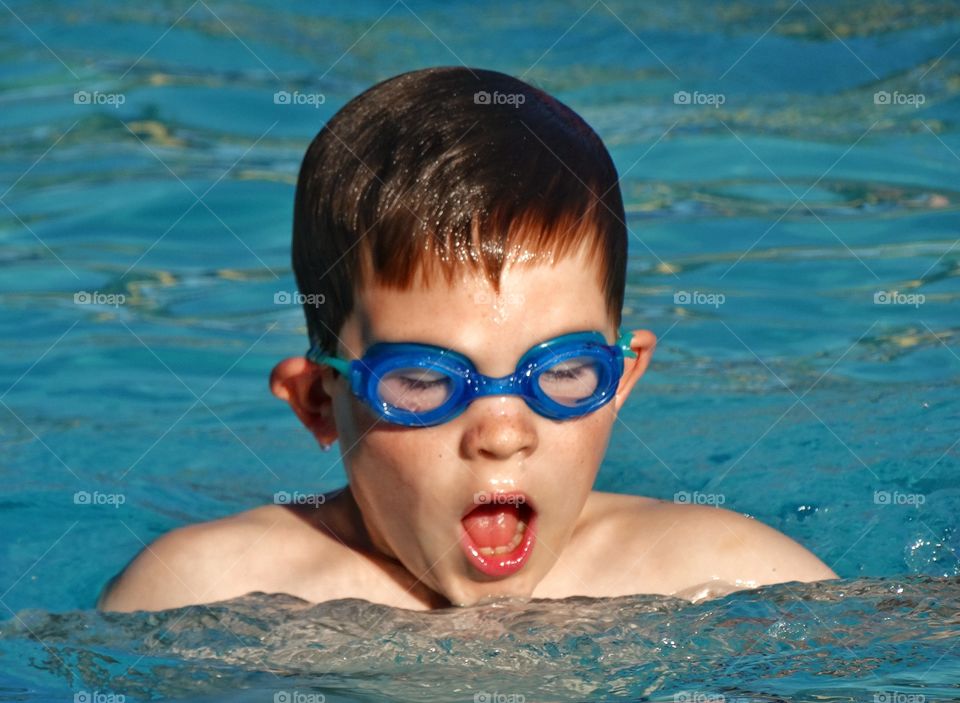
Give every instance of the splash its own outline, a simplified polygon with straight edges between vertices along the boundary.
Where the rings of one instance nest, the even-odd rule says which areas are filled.
[[[959,695],[960,654],[951,645],[960,634],[960,579],[910,578],[780,584],[694,604],[684,600],[657,596],[547,600],[497,599],[470,607],[419,613],[351,599],[313,605],[288,596],[255,594],[224,603],[152,613],[125,614],[21,612],[0,627],[0,644],[7,691],[19,688],[22,701],[94,691],[132,700],[202,695],[202,700],[343,701],[347,700],[472,701],[476,702],[651,700],[873,700],[874,694],[924,694],[928,700]]]

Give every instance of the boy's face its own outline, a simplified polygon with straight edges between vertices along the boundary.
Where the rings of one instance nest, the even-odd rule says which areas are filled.
[[[634,338],[648,341],[639,358],[626,357],[624,375],[614,400],[586,416],[558,422],[536,414],[520,396],[492,396],[477,398],[464,412],[447,423],[423,428],[402,427],[379,420],[351,391],[346,378],[323,372],[323,389],[332,402],[332,423],[339,440],[350,485],[372,545],[386,556],[399,560],[422,583],[455,604],[469,604],[489,595],[529,596],[553,566],[573,533],[603,457],[618,410],[650,359],[652,334],[644,332]],[[511,374],[521,356],[536,344],[573,331],[601,331],[609,344],[617,339],[595,266],[578,253],[552,263],[523,263],[504,270],[499,296],[484,278],[465,269],[451,287],[442,278],[401,291],[370,284],[356,294],[354,311],[341,329],[338,355],[358,359],[374,342],[418,342],[454,349],[470,358],[480,373],[497,378]],[[465,515],[477,506],[477,493],[521,493],[532,513],[522,513],[536,527],[532,545],[522,566],[507,575],[493,575],[478,568],[463,541]],[[511,535],[516,522],[507,522]]]

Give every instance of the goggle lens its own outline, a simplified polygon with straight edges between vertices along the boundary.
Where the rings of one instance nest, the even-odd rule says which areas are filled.
[[[598,360],[588,355],[560,361],[543,368],[537,376],[537,383],[541,391],[554,402],[565,406],[574,407],[591,398],[597,390],[603,373]]]
[[[431,368],[405,367],[392,370],[381,376],[377,388],[377,393],[380,401],[396,409],[416,413],[422,413],[437,409],[448,402],[453,392],[454,385],[452,377],[444,370]]]

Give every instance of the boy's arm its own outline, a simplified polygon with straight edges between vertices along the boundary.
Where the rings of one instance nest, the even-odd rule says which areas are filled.
[[[202,545],[197,543],[204,538],[201,531],[192,526],[171,531],[144,548],[124,569],[107,583],[97,602],[97,608],[102,610],[128,612],[139,610],[160,610],[204,602],[201,592],[204,568],[202,554]]]
[[[715,510],[720,514],[715,519],[719,553],[725,560],[729,575],[746,574],[747,578],[740,580],[755,581],[757,586],[794,581],[807,582],[839,578],[836,573],[808,549],[781,532],[759,521],[736,512],[720,508]]]
[[[638,566],[657,569],[662,575],[670,593],[712,581],[720,581],[746,588],[794,581],[807,582],[838,578],[837,574],[810,551],[786,535],[756,520],[736,512],[721,508],[663,502],[643,519],[635,529],[647,529],[649,534],[659,535],[658,544]]]
[[[163,535],[140,552],[125,569],[107,584],[97,603],[98,609],[114,611],[160,610],[226,600],[275,586],[281,573],[275,566],[276,542],[271,538],[284,531],[281,527],[276,529],[278,512],[273,505],[265,509],[254,509],[237,515],[178,528]]]
[[[242,596],[254,591],[285,592],[303,563],[312,568],[318,563],[326,563],[315,542],[310,542],[310,549],[301,548],[304,532],[303,521],[282,506],[266,505],[233,515],[176,529],[163,535],[140,552],[125,569],[107,584],[97,603],[99,609],[112,611],[159,610],[222,601]]]

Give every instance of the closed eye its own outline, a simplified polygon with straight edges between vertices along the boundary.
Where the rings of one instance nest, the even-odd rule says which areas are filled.
[[[552,379],[557,380],[575,380],[583,375],[583,373],[587,366],[586,364],[581,364],[574,367],[568,367],[552,368],[544,372],[543,376],[548,376]]]
[[[401,382],[405,388],[412,390],[426,390],[450,383],[448,378],[443,377],[431,380],[422,379],[422,378],[395,377],[397,381]]]

